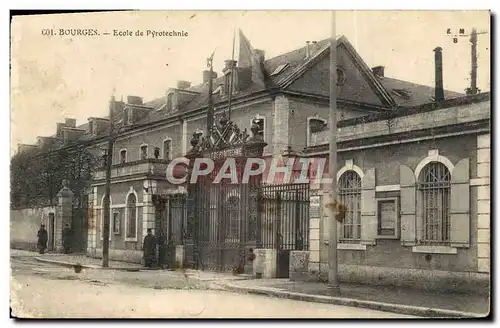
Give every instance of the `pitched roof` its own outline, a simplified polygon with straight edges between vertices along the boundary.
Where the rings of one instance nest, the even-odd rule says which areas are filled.
[[[378,79],[382,85],[391,93],[398,106],[408,107],[419,106],[428,103],[434,102],[435,88],[423,85],[388,77],[382,77]],[[450,99],[464,96],[465,94],[444,90],[445,99]]]
[[[283,81],[291,81],[301,75],[301,71],[309,69],[315,59],[329,52],[330,37],[310,45],[311,55],[306,59],[306,50],[304,46],[281,55],[265,60],[264,65],[267,88],[279,88]],[[376,77],[345,37],[340,35],[337,39],[339,43],[344,43],[350,51],[354,53],[356,59],[372,82],[380,91],[383,97],[389,100],[392,98],[398,106],[410,107],[433,102],[434,88],[413,83],[385,77],[381,79]],[[142,105],[151,108],[144,117],[137,122],[139,126],[159,121],[171,116],[166,110],[157,110],[166,103],[167,95],[151,100]],[[175,114],[182,113],[205,107],[208,103],[208,82],[184,89],[199,93],[196,97],[182,107]],[[255,84],[251,85],[243,90],[233,94],[233,100],[267,89]],[[101,130],[97,135],[86,134],[78,140],[85,141],[108,134],[109,128]],[[227,97],[222,97],[219,92],[212,96],[213,105],[227,101]],[[393,93],[394,89],[408,90],[409,98],[405,99]],[[461,94],[445,90],[445,98],[451,98],[462,96]],[[224,77],[222,76],[214,80],[214,91],[223,81]],[[114,120],[116,122],[122,120],[123,112],[118,112]],[[272,74],[279,66],[287,66],[276,74]],[[86,130],[88,123],[77,126]]]

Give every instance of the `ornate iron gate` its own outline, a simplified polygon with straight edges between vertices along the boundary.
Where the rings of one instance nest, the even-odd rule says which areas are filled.
[[[276,249],[277,255],[277,278],[288,278],[289,270],[289,261],[290,251],[295,250],[309,250],[309,184],[305,183],[303,184],[266,185],[259,187],[259,207],[260,207],[258,220],[260,228],[259,233],[260,236],[258,246],[259,248]]]
[[[262,131],[256,123],[252,125],[252,138],[248,135],[246,130],[240,131],[237,126],[223,116],[218,124],[214,125],[210,135],[206,138],[201,138],[201,132],[195,132],[191,141],[192,148],[188,155],[191,161],[190,173],[197,158],[209,158],[213,160],[215,166],[211,173],[200,177],[195,183],[189,183],[188,194],[187,241],[192,241],[192,256],[190,256],[190,246],[186,245],[187,262],[191,258],[196,269],[220,271],[242,271],[245,265],[246,255],[249,248],[255,248],[257,244],[257,216],[258,188],[261,179],[260,175],[250,176],[248,181],[242,181],[244,168],[249,157],[261,157],[263,149],[266,144],[262,141]],[[217,175],[226,173],[229,168],[232,179],[226,176],[219,180]],[[228,167],[226,161],[230,157],[234,164]]]

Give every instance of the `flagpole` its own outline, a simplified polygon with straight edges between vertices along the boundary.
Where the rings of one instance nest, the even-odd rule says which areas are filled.
[[[235,47],[235,36],[236,34],[234,29],[233,34],[232,54],[232,56],[231,60],[232,60],[231,64],[230,83],[229,89],[228,104],[228,120],[230,120],[231,114],[232,92],[233,94],[233,79],[234,67]]]
[[[213,115],[214,117],[213,102],[212,96],[213,90],[213,59],[215,51],[214,51],[211,56],[207,61],[207,65],[208,64],[210,69],[210,73],[208,95],[207,126],[207,136],[210,137],[211,135],[211,130],[213,126]]]
[[[327,228],[328,234],[328,288],[332,294],[339,294],[340,290],[338,280],[337,236],[337,223],[336,219],[337,209],[336,203],[337,195],[337,182],[336,178],[337,172],[337,95],[337,53],[336,30],[336,12],[332,11],[331,27],[330,62],[330,109],[329,113],[330,127],[329,154],[329,168],[328,172],[331,183],[329,195],[329,203],[336,206],[330,206]]]

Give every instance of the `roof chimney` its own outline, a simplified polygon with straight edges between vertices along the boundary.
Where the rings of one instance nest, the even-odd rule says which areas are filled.
[[[232,68],[236,67],[236,65],[237,61],[233,60],[225,60],[225,66],[223,70],[223,72],[225,72],[232,69]]]
[[[187,89],[191,86],[191,82],[182,80],[178,80],[180,81],[177,81],[177,88],[180,89]]]
[[[444,50],[440,47],[438,47],[434,49],[435,55],[435,97],[434,97],[436,102],[439,102],[444,100],[443,76],[442,57],[442,50]]]
[[[305,57],[306,59],[310,57],[310,41],[306,41],[305,53],[306,51]]]
[[[68,127],[75,128],[76,126],[76,119],[69,118],[65,118],[65,125]]]
[[[377,66],[372,68],[372,72],[377,76],[380,77],[384,77],[384,68],[386,67],[382,66]]]
[[[131,96],[127,96],[127,103],[133,105],[143,105],[143,97],[133,96],[129,95]]]
[[[255,56],[257,56],[259,63],[263,63],[265,60],[265,51],[260,49],[256,49],[254,50]]]
[[[204,70],[203,73],[203,83],[208,83],[210,79],[210,70]],[[217,74],[216,72],[212,72],[212,79],[216,79],[217,78]]]

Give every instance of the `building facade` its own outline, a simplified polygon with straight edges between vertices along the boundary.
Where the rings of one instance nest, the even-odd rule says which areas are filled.
[[[338,226],[340,267],[343,279],[406,284],[423,277],[431,282],[480,280],[489,273],[489,242],[490,102],[489,93],[468,96],[443,89],[441,56],[436,56],[436,86],[430,87],[386,77],[383,65],[370,69],[345,37],[337,39],[338,169],[339,200],[348,207],[346,220]],[[245,36],[240,33],[240,56],[237,61],[228,60],[221,76],[203,70],[203,84],[194,86],[184,80],[160,98],[146,103],[136,95],[113,103],[113,121],[120,132],[114,144],[112,159],[110,259],[141,262],[142,256],[142,241],[148,229],[158,230],[158,222],[169,219],[171,208],[158,206],[158,198],[187,193],[187,187],[168,183],[165,174],[168,165],[173,159],[185,156],[191,148],[190,140],[197,130],[207,134],[207,117],[209,81],[213,82],[212,100],[217,121],[230,107],[230,118],[242,131],[258,123],[266,145],[262,153],[266,160],[281,159],[288,150],[311,160],[309,189],[311,194],[308,215],[309,249],[292,252],[290,260],[301,257],[307,259],[300,269],[310,279],[321,279],[327,271],[327,234],[325,201],[329,186],[315,181],[318,158],[328,158],[329,66],[329,40],[309,43],[304,47],[267,60],[263,51],[252,48]],[[102,255],[103,204],[105,185],[105,169],[97,171],[89,195],[87,253],[92,256]],[[57,135],[42,140],[60,139],[85,141],[97,156],[106,148],[109,118],[89,118],[88,123],[78,127],[72,122],[58,124]],[[276,262],[262,259],[256,265],[264,276],[276,276]],[[272,250],[267,250],[268,257],[275,256]],[[323,166],[324,174],[328,176],[327,165]],[[266,181],[270,183],[287,183],[283,181]]]

